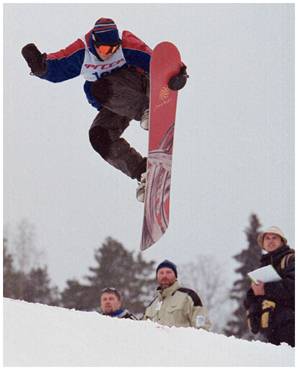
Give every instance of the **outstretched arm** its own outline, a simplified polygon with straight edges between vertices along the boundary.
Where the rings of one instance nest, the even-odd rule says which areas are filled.
[[[46,54],[47,53],[41,53],[34,43],[28,44],[22,48],[22,54],[31,70],[32,74],[52,82],[61,82],[78,76],[81,72],[81,68],[84,60],[85,46],[82,40],[78,39],[73,43],[58,52]]]

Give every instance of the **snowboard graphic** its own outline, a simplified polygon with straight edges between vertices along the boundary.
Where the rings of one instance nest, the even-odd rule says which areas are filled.
[[[162,42],[155,47],[152,53],[150,67],[150,93],[149,138],[147,166],[147,180],[144,207],[144,214],[142,236],[140,249],[144,250],[148,248],[158,240],[165,232],[169,223],[170,199],[171,173],[174,133],[177,97],[177,91],[173,91],[168,88],[168,81],[180,71],[181,63],[180,54],[176,46],[169,42]]]

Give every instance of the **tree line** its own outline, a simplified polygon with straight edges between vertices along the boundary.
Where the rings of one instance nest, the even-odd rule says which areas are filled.
[[[3,293],[4,297],[86,311],[98,310],[101,290],[107,287],[115,287],[121,292],[123,299],[123,306],[140,317],[155,293],[156,286],[155,273],[156,261],[146,261],[141,254],[127,250],[123,244],[111,237],[107,237],[103,243],[94,251],[94,266],[89,267],[87,274],[83,277],[84,283],[77,279],[67,279],[65,288],[61,291],[51,281],[47,266],[36,262],[42,253],[34,246],[34,228],[25,220],[19,224],[17,243],[4,236],[3,243]],[[246,323],[246,313],[242,303],[250,284],[246,273],[259,267],[261,251],[257,244],[257,235],[261,226],[257,215],[252,214],[249,219],[249,226],[245,230],[248,244],[239,253],[233,257],[239,265],[236,270],[237,278],[231,288],[226,285],[226,272],[221,264],[212,255],[198,255],[196,259],[191,262],[178,266],[179,270],[178,280],[184,285],[197,291],[208,310],[213,326],[212,331],[251,340],[252,338]]]
[[[4,296],[10,298],[24,300],[30,302],[40,303],[68,308],[73,308],[78,310],[91,311],[98,309],[100,292],[106,287],[115,287],[121,292],[124,306],[133,312],[139,313],[143,312],[148,301],[148,297],[152,295],[155,286],[154,271],[154,261],[145,261],[139,252],[135,257],[134,253],[129,251],[119,242],[109,236],[100,247],[95,250],[94,258],[96,263],[94,267],[89,267],[89,272],[84,278],[85,283],[81,283],[78,279],[73,279],[67,280],[65,288],[61,291],[55,286],[51,285],[51,281],[49,275],[47,266],[42,266],[27,268],[21,267],[19,263],[15,263],[13,255],[10,252],[9,241],[4,237],[3,274],[3,288]]]

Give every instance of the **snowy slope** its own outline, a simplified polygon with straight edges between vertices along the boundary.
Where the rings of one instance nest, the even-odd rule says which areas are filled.
[[[285,344],[277,346],[256,341],[250,342],[190,328],[175,328],[161,327],[151,322],[137,322],[104,317],[94,312],[84,312],[8,299],[4,299],[4,366],[11,366],[294,366],[294,349]]]

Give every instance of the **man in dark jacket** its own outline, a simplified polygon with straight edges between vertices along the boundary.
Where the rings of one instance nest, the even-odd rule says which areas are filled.
[[[100,298],[100,310],[103,315],[106,315],[111,317],[120,318],[126,318],[136,320],[138,319],[126,309],[122,308],[122,301],[121,296],[118,290],[114,288],[110,287],[102,290]]]
[[[31,70],[31,74],[48,81],[58,83],[81,75],[85,78],[84,90],[89,103],[99,111],[92,124],[89,131],[90,142],[95,151],[107,162],[133,179],[137,179],[140,187],[137,191],[137,199],[143,201],[145,189],[140,179],[145,179],[146,165],[146,158],[136,151],[121,135],[133,119],[141,122],[141,127],[148,130],[149,84],[149,73],[151,50],[144,42],[128,31],[123,31],[121,39],[116,25],[112,19],[106,18],[99,18],[93,28],[83,36],[65,48],[55,53],[41,53],[33,42],[22,47],[22,54]],[[184,87],[187,80],[186,66],[182,63],[180,72],[169,79],[168,87],[173,90],[178,90]]]
[[[247,310],[249,327],[254,334],[261,333],[270,343],[278,345],[285,342],[294,347],[295,345],[295,259],[294,250],[287,246],[287,241],[282,231],[274,225],[258,235],[258,244],[268,253],[261,257],[261,266],[272,265],[281,278],[279,281],[263,283],[264,282],[252,283],[251,288],[247,293],[246,299],[244,303]]]

